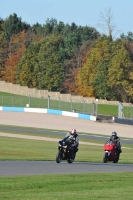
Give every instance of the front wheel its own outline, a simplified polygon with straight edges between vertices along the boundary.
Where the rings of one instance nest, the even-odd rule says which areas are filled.
[[[63,160],[63,156],[61,151],[59,150],[57,153],[56,158],[56,162],[59,163]]]
[[[108,153],[106,151],[103,158],[103,162],[106,163],[107,163],[108,159]]]
[[[113,162],[113,163],[117,163],[119,159],[119,154],[117,154],[114,159]]]

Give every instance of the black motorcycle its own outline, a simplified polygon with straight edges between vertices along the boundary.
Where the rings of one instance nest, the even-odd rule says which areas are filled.
[[[73,163],[75,159],[76,155],[75,150],[74,152],[74,147],[73,147],[71,142],[69,141],[64,142],[60,141],[58,143],[58,151],[56,157],[56,162],[59,163],[63,160],[65,160],[69,163]]]

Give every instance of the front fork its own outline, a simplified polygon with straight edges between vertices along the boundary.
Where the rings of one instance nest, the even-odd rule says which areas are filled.
[[[109,158],[110,155],[110,151],[105,151],[107,154]]]

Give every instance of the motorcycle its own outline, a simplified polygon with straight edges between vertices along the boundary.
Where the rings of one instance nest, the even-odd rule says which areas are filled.
[[[75,159],[76,155],[75,150],[74,152],[74,147],[72,146],[73,144],[69,141],[64,142],[60,141],[58,143],[58,151],[56,157],[56,161],[57,163],[61,163],[62,160],[67,160],[68,163],[73,163]]]
[[[117,163],[119,159],[119,154],[115,143],[114,143],[110,140],[108,140],[104,145],[104,153],[103,162],[106,163],[109,161],[112,161],[113,163]]]

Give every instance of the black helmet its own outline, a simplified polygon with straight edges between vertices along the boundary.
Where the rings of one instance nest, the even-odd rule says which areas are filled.
[[[117,136],[117,134],[114,130],[112,133],[112,138],[114,138],[114,140]]]

